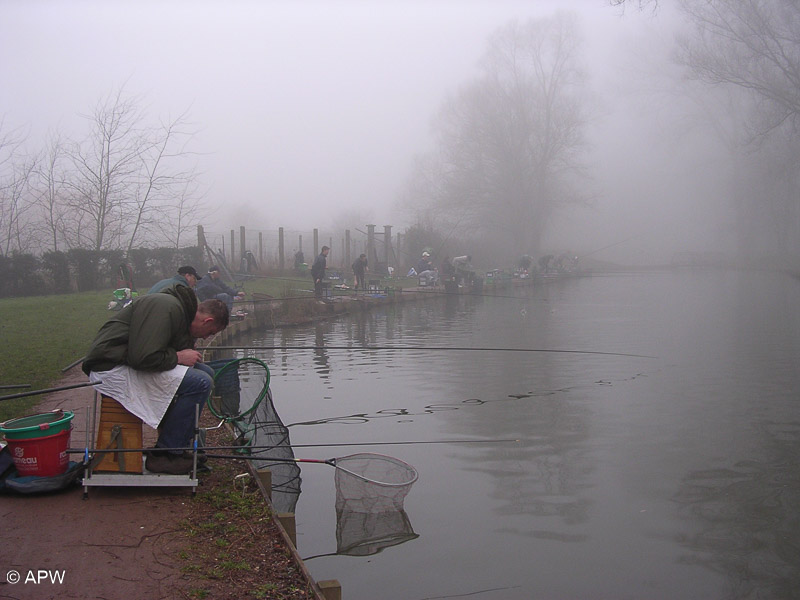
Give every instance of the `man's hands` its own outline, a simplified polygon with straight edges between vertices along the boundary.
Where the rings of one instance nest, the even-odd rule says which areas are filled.
[[[196,350],[192,349],[185,349],[177,352],[178,364],[187,366],[192,367],[198,362],[202,362],[202,356],[200,352]]]

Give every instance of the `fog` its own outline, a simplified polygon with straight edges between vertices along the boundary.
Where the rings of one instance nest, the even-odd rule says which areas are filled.
[[[206,226],[217,231],[242,225],[261,230],[328,227],[345,213],[399,231],[415,219],[398,205],[416,156],[432,148],[431,124],[445,99],[474,77],[489,34],[510,21],[547,16],[561,8],[579,14],[594,111],[590,132],[591,148],[584,159],[592,176],[586,186],[593,200],[559,213],[546,233],[547,248],[628,263],[668,262],[674,251],[730,251],[732,221],[723,180],[717,167],[721,149],[698,125],[681,126],[683,103],[669,99],[671,43],[678,23],[670,5],[660,4],[657,11],[610,7],[606,0],[538,1],[361,1],[353,0],[270,2],[52,2],[24,0],[0,2],[0,111],[6,127],[23,127],[29,145],[36,146],[53,129],[80,136],[84,115],[115,89],[140,97],[150,114],[164,119],[186,111],[198,130],[191,147],[198,154],[207,203],[218,208]]]

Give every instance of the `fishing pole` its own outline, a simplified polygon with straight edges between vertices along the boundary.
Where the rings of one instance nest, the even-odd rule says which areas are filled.
[[[18,393],[4,396],[0,396],[0,401],[13,399],[48,393],[68,390],[83,387],[90,386],[102,383],[103,382],[99,380],[94,382],[87,382],[52,388]]]
[[[616,246],[631,240],[635,238],[640,237],[641,234],[637,234],[623,240],[603,247],[593,251],[586,254],[580,255],[581,258],[586,257],[599,252],[606,249]]]
[[[400,441],[388,442],[349,442],[306,444],[288,444],[284,446],[276,445],[228,445],[167,448],[124,448],[88,449],[93,452],[110,453],[122,452],[129,453],[133,452],[164,451],[189,451],[246,450],[274,450],[280,448],[288,449],[303,448],[332,447],[366,446],[403,445],[415,445],[469,443],[521,443],[520,439],[508,438],[510,439],[494,439],[472,440],[466,439],[444,440]],[[75,449],[71,448],[66,452],[73,453],[86,453],[86,448]],[[254,458],[264,459],[262,456]]]
[[[486,347],[455,347],[433,346],[329,346],[307,345],[289,345],[277,346],[255,345],[253,346],[214,346],[213,350],[336,350],[359,351],[363,352],[376,350],[387,351],[403,351],[407,350],[422,351],[468,351],[487,352],[491,351],[500,352],[582,354],[656,359],[656,356],[602,351],[576,350],[550,349],[520,348]]]

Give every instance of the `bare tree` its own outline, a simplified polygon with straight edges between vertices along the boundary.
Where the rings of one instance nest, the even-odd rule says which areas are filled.
[[[37,164],[37,158],[25,155],[23,148],[26,136],[21,129],[8,129],[5,125],[5,119],[0,119],[0,254],[8,255],[11,251],[25,252],[30,250],[35,241],[35,236],[29,222],[32,203],[31,186],[33,179],[33,174]]]
[[[142,130],[143,115],[134,98],[126,98],[121,88],[98,104],[92,114],[86,117],[91,125],[91,130],[84,142],[73,144],[68,153],[75,171],[70,182],[72,193],[70,208],[91,224],[91,230],[83,227],[72,232],[78,243],[73,245],[99,250],[105,247],[119,248],[122,242],[120,235],[126,215],[126,203],[131,190],[137,187],[142,154],[147,142]]]
[[[154,127],[148,124],[139,99],[128,96],[120,89],[103,100],[87,118],[91,126],[90,134],[80,143],[73,144],[67,153],[74,168],[69,184],[71,193],[69,205],[75,216],[70,231],[70,245],[100,249],[124,249],[128,251],[136,245],[154,241],[154,236],[161,234],[164,223],[170,220],[178,197],[183,209],[189,199],[181,196],[194,187],[190,185],[195,179],[194,166],[185,164],[193,156],[186,147],[193,135],[185,114]],[[186,225],[184,213],[182,226]]]
[[[181,234],[190,226],[187,209],[200,203],[196,195],[196,175],[193,165],[183,165],[192,155],[185,147],[195,134],[190,129],[185,113],[175,119],[162,124],[148,135],[149,143],[144,146],[140,155],[141,169],[141,178],[134,192],[131,206],[134,216],[127,246],[127,254],[134,247],[135,243],[149,234],[158,233],[168,233],[163,227],[164,222],[173,222],[178,229],[177,235],[168,235],[167,239],[179,239]]]
[[[186,241],[186,236],[196,231],[197,225],[201,223],[211,212],[204,203],[204,197],[199,191],[200,186],[197,180],[193,178],[185,181],[182,188],[178,189],[173,185],[171,197],[162,207],[160,214],[161,218],[157,219],[156,223],[160,239],[168,243],[170,247],[179,248]]]
[[[800,186],[796,167],[800,150],[800,4],[791,0],[741,0],[735,3],[716,0],[682,0],[681,6],[693,27],[693,33],[679,38],[678,60],[696,80],[715,87],[736,90],[749,101],[749,108],[740,122],[748,134],[735,152],[740,156],[734,175],[741,252],[750,254],[796,252],[799,245],[800,215],[797,193]]]
[[[438,151],[420,162],[415,175],[415,195],[425,198],[450,213],[453,226],[503,239],[508,252],[531,252],[536,250],[549,219],[561,203],[580,196],[568,182],[581,168],[579,157],[583,147],[583,133],[587,118],[585,104],[584,75],[579,64],[580,41],[574,15],[558,13],[551,18],[512,23],[491,36],[482,65],[483,76],[466,86],[444,106],[435,123]]]
[[[36,158],[29,157],[20,160],[11,165],[11,175],[4,183],[0,196],[0,222],[3,226],[0,236],[0,253],[7,255],[13,251],[20,252],[30,252],[35,241],[34,229],[30,225],[29,217],[32,206],[31,182],[37,165]]]
[[[736,2],[717,0],[682,0],[682,7],[695,27],[694,35],[681,38],[679,59],[695,77],[707,83],[718,85],[730,85],[747,90],[753,94],[757,110],[754,126],[757,134],[763,135],[784,123],[789,123],[795,131],[800,125],[800,4],[792,0],[740,0]]]
[[[65,183],[66,174],[64,168],[64,143],[59,133],[49,135],[45,152],[37,170],[38,187],[36,202],[39,207],[41,215],[40,226],[45,231],[49,246],[55,251],[59,251],[59,241],[65,228],[67,191]]]

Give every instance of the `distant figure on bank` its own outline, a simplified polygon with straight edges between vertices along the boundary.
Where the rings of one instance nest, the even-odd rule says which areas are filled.
[[[161,280],[152,286],[147,294],[151,294],[163,291],[165,288],[177,285],[182,285],[194,289],[199,279],[201,280],[193,266],[181,266],[177,272],[178,274],[174,277]]]
[[[302,266],[304,263],[304,254],[302,250],[298,250],[294,255],[294,269],[298,271],[301,270]]]
[[[431,285],[436,284],[437,274],[430,258],[430,254],[426,251],[424,251],[421,258],[416,267],[416,271],[419,277],[424,277],[427,285]]]
[[[210,337],[226,328],[230,316],[224,304],[217,300],[208,300],[198,304],[197,297],[188,286],[176,285],[158,293],[141,296],[110,318],[100,329],[83,361],[82,369],[100,392],[112,398],[151,427],[159,429],[156,447],[147,453],[146,466],[149,471],[170,474],[187,474],[193,469],[193,458],[180,449],[188,449],[194,435],[196,406],[202,411],[212,391],[214,370],[202,362],[200,352],[194,349],[195,339]]]
[[[208,274],[199,281],[196,288],[196,292],[199,300],[217,299],[225,303],[229,311],[231,313],[234,299],[244,299],[244,292],[238,292],[224,283],[221,279],[219,267],[213,266],[209,268]]]
[[[471,263],[471,255],[464,255],[462,256],[454,257],[452,260],[452,265],[454,269],[454,273],[457,284],[461,285],[465,283],[471,283],[474,274]]]
[[[360,285],[362,290],[366,290],[366,274],[368,271],[368,261],[366,255],[362,253],[354,263],[353,262],[352,268],[354,275],[354,289],[358,290]]]
[[[312,278],[314,282],[314,287],[315,297],[318,299],[322,299],[323,281],[327,263],[327,256],[329,252],[329,246],[323,246],[319,255],[315,259],[312,265],[311,272]]]

